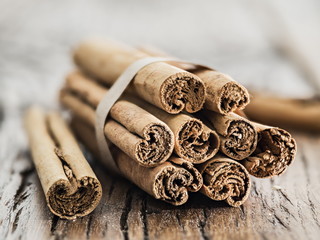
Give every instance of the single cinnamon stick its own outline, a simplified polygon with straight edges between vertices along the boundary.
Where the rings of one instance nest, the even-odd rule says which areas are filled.
[[[188,191],[192,192],[196,192],[200,190],[203,184],[203,179],[201,174],[200,173],[194,166],[191,162],[184,159],[180,157],[175,157],[174,155],[172,156],[171,156],[169,161],[175,166],[181,167],[186,170],[193,176],[193,180],[191,184],[187,186]]]
[[[237,110],[242,110],[248,105],[250,101],[250,97],[248,92],[246,88],[234,80],[229,76],[220,72],[214,70],[210,70],[203,68],[196,67],[195,65],[187,63],[180,63],[177,59],[177,62],[169,62],[173,65],[180,68],[190,72],[196,75],[203,81],[206,88],[206,93],[207,93],[205,101],[204,108],[213,111],[220,113],[224,115]],[[151,56],[157,56],[168,57],[168,54],[165,53],[154,48],[144,47],[143,48],[139,48],[141,51]]]
[[[107,119],[104,130],[105,135],[108,139],[141,165],[147,167],[154,167],[168,160],[168,159],[172,153],[174,145],[173,133],[167,125],[136,105],[126,101],[118,101],[112,108],[110,114],[112,118],[118,121],[118,122],[111,119]],[[95,126],[95,113],[94,109],[74,95],[67,91],[61,91],[60,97],[60,101],[76,115],[92,126]]]
[[[217,112],[223,114],[227,114],[233,112],[238,109],[241,110],[245,108],[250,102],[250,97],[247,89],[227,75],[217,71],[207,70],[200,70],[192,72],[196,75],[204,82],[206,87],[207,95],[204,107],[206,109]]]
[[[230,206],[237,207],[243,204],[247,199],[250,193],[251,185],[251,180],[249,174],[245,168],[239,163],[235,161],[225,157],[217,155],[212,159],[198,166],[198,168],[202,175],[204,183],[200,191],[202,193],[212,199],[218,201],[226,201]]]
[[[270,96],[265,95],[257,93],[253,95],[252,102],[245,110],[246,115],[251,119],[258,122],[265,124],[278,126],[286,128],[291,128],[306,131],[320,132],[320,101],[317,99],[293,99]]]
[[[46,116],[41,109],[34,107],[28,110],[25,116],[25,125],[27,133],[29,137],[29,142],[33,159],[46,199],[48,206],[52,213],[62,218],[69,219],[73,219],[87,215],[95,209],[101,198],[102,192],[101,185],[82,153],[77,143],[69,129],[61,117],[56,113],[51,113]]]
[[[236,160],[240,160],[244,159],[249,156],[253,153],[257,145],[258,134],[253,124],[248,120],[233,113],[227,115],[223,115],[215,112],[209,111],[205,111],[200,115],[207,119],[213,126],[216,131],[220,136],[220,148],[221,152],[231,158]]]
[[[174,150],[177,155],[193,163],[201,163],[213,157],[217,152],[219,148],[219,139],[218,135],[199,120],[191,117],[185,114],[181,114],[172,115],[143,101],[133,97],[124,97],[111,109],[111,115],[120,111],[124,107],[123,104],[119,104],[119,102],[124,102],[124,100],[132,102],[167,124],[173,132],[175,140],[174,143]],[[102,99],[108,90],[92,79],[79,72],[74,72],[69,74],[66,80],[66,89],[73,93],[94,107],[96,107]],[[137,124],[143,116],[139,115],[135,117],[133,124]],[[123,111],[128,113],[128,110]]]
[[[149,102],[170,113],[178,113],[184,110],[188,112],[197,112],[202,108],[205,98],[205,87],[202,81],[195,75],[166,63],[161,62],[157,62],[148,65],[141,69],[136,75],[132,82],[131,89],[140,97]],[[81,43],[74,51],[74,61],[81,69],[102,81],[108,85],[112,85],[128,66],[140,59],[147,57],[147,55],[140,51],[112,41],[94,40],[89,40]]]
[[[275,176],[284,173],[288,166],[293,162],[296,152],[297,147],[295,141],[288,132],[282,129],[275,127],[271,127],[257,123],[253,123],[258,132],[258,140],[257,147],[253,154],[244,160],[242,162],[250,174],[256,177],[261,178],[266,178]]]
[[[146,168],[141,166],[131,159],[117,147],[113,146],[112,151],[114,159],[122,176],[126,178],[155,198],[159,199],[174,205],[183,205],[188,199],[188,191],[198,191],[201,187],[203,182],[202,177],[198,170],[193,167],[192,164],[180,158],[172,157],[166,162],[153,168]],[[95,136],[94,138],[94,129],[80,119],[74,118],[71,123],[74,130],[79,138],[92,153],[99,157]]]

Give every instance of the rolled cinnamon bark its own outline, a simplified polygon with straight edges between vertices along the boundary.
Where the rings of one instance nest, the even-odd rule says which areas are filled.
[[[205,87],[202,81],[195,75],[163,62],[156,62],[143,67],[136,75],[132,82],[131,88],[138,96],[149,102],[170,113],[178,113],[184,110],[191,113],[199,111],[203,106],[205,99]],[[138,60],[149,56],[142,52],[133,48],[111,41],[95,40],[89,40],[81,43],[74,51],[74,61],[81,69],[104,82],[109,86],[113,84],[129,65]]]
[[[198,168],[203,177],[204,182],[200,192],[212,199],[218,201],[226,201],[230,206],[237,207],[243,204],[247,199],[250,193],[251,185],[251,180],[249,175],[246,169],[239,163],[235,161],[225,157],[217,155],[212,159],[198,166]]]
[[[169,114],[160,109],[145,104],[143,108],[167,124],[173,132],[175,140],[174,143],[174,151],[177,155],[186,160],[195,164],[203,163],[214,156],[219,150],[220,142],[218,134],[213,130],[206,126],[203,122],[196,118],[191,117],[185,114],[179,114],[175,115]]]
[[[185,114],[172,115],[143,101],[133,97],[124,97],[114,105],[111,111],[111,117],[122,110],[126,113],[128,112],[123,104],[126,100],[132,102],[168,125],[173,132],[175,140],[174,143],[174,150],[177,155],[193,163],[201,163],[213,157],[217,152],[219,148],[219,138],[215,131],[210,129],[199,120],[191,117]],[[92,79],[78,72],[74,72],[69,74],[66,80],[66,88],[71,92],[83,99],[94,107],[96,107],[105,95],[108,89],[100,85]],[[139,115],[129,119],[134,120],[133,124],[137,124],[143,116]]]
[[[177,59],[177,62],[170,62],[170,64],[190,72],[196,75],[203,81],[206,88],[206,93],[207,93],[205,101],[204,108],[213,111],[223,114],[227,114],[236,110],[241,110],[245,108],[249,104],[250,100],[250,96],[246,88],[234,80],[229,76],[220,72],[213,70],[209,70],[204,68],[198,67],[192,64],[186,63],[180,63]],[[154,48],[144,47],[143,48],[139,48],[141,51],[151,56],[157,56],[168,57],[168,54],[165,53]]]
[[[268,96],[261,94],[256,93],[253,96],[251,104],[245,109],[245,112],[249,118],[255,121],[265,124],[307,131],[320,131],[320,103],[319,99],[293,99],[276,97],[272,96]]]
[[[112,108],[110,112],[111,117],[117,121],[109,119],[106,122],[104,130],[105,135],[108,139],[141,165],[147,167],[154,167],[168,160],[173,151],[174,143],[173,134],[167,125],[144,110],[132,103],[125,101],[118,101]],[[60,96],[60,101],[71,110],[74,114],[82,119],[92,126],[95,126],[95,113],[94,109],[69,92],[62,90]]]
[[[266,178],[282,174],[293,161],[295,156],[297,147],[295,141],[288,132],[282,129],[275,127],[271,127],[257,123],[253,123],[258,132],[258,140],[257,147],[253,154],[249,157],[242,161],[242,163],[246,168],[250,174],[256,177],[261,178]]]
[[[113,145],[112,153],[117,166],[122,176],[126,178],[155,198],[159,199],[174,205],[183,205],[188,199],[188,191],[198,191],[201,187],[203,182],[202,177],[198,170],[191,166],[193,165],[179,158],[171,157],[170,160],[160,165],[153,168],[146,168],[141,166],[134,161],[133,161],[124,153]],[[94,134],[94,129],[79,119],[74,118],[72,121],[72,127],[81,141],[85,144],[92,153],[99,157],[96,141]]]
[[[171,164],[181,167],[185,169],[193,176],[193,180],[191,184],[187,186],[187,189],[191,192],[195,192],[199,191],[203,184],[203,179],[201,174],[200,173],[194,166],[191,162],[184,159],[180,157],[171,156],[170,159]]]
[[[29,138],[29,142],[33,159],[46,199],[48,206],[52,213],[62,218],[69,219],[73,219],[87,215],[95,209],[101,198],[102,192],[101,185],[82,153],[77,143],[69,129],[61,117],[56,113],[51,113],[46,116],[39,108],[33,107],[26,112],[25,119],[25,125]]]
[[[207,119],[213,126],[216,131],[220,136],[220,148],[221,152],[231,158],[236,160],[240,160],[244,159],[249,156],[253,153],[257,145],[258,134],[253,124],[248,120],[233,113],[224,116],[224,115],[214,112],[210,111],[206,111],[201,114],[201,116]]]
[[[244,109],[248,105],[250,101],[250,97],[247,89],[227,75],[217,71],[207,70],[199,70],[192,72],[196,75],[204,82],[206,88],[207,94],[205,103],[204,108],[210,110],[215,111],[222,114],[227,114],[233,112],[238,109]]]

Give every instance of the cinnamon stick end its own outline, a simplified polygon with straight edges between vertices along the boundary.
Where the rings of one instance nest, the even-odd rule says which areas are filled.
[[[100,201],[102,194],[102,190],[100,182],[96,179],[91,177],[84,177],[77,181],[67,181],[62,179],[55,182],[49,189],[46,195],[48,205],[50,209],[53,213],[61,218],[70,220],[85,216],[92,212],[96,207]]]

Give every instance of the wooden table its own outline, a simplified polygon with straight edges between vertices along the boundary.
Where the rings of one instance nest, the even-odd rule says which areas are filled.
[[[96,34],[108,36],[134,44],[147,44],[157,46],[180,57],[208,64],[231,75],[251,89],[266,90],[285,95],[304,96],[314,94],[315,84],[319,72],[312,65],[315,59],[314,48],[310,48],[313,42],[319,43],[319,5],[317,1],[269,1],[258,5],[254,0],[232,1],[142,1],[54,1],[26,0],[22,1],[0,0],[0,7],[0,213],[0,239],[156,239],[320,239],[320,160],[320,135],[292,132],[298,143],[298,153],[295,161],[284,175],[271,179],[254,179],[250,199],[240,208],[232,208],[221,202],[215,202],[199,194],[192,194],[188,203],[180,207],[174,207],[154,199],[127,181],[109,176],[99,162],[91,159],[92,166],[104,188],[102,201],[94,212],[88,216],[74,221],[61,220],[49,212],[36,172],[32,163],[21,121],[23,112],[31,103],[37,103],[49,108],[57,108],[56,95],[66,73],[72,69],[70,50],[81,39]],[[306,66],[297,55],[302,53],[304,58],[313,60]],[[309,40],[311,44],[302,44]]]

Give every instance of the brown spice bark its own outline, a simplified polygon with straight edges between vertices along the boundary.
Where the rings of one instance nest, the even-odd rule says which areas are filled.
[[[73,219],[87,215],[95,209],[101,199],[102,191],[100,183],[82,153],[76,141],[71,132],[61,117],[56,113],[51,113],[46,116],[41,109],[34,107],[28,110],[25,116],[25,127],[29,138],[29,142],[33,159],[46,199],[48,206],[52,213],[62,218],[69,219]]]
[[[218,201],[226,201],[230,206],[237,207],[243,204],[247,199],[250,193],[251,185],[251,180],[249,174],[245,168],[239,163],[235,161],[225,157],[217,155],[212,159],[198,166],[198,168],[202,175],[204,183],[200,191],[202,193],[212,199]]]
[[[218,71],[205,69],[189,63],[180,63],[177,59],[177,62],[169,62],[173,65],[180,68],[192,73],[196,75],[203,81],[206,88],[206,97],[204,107],[206,109],[220,113],[224,115],[235,111],[244,109],[248,105],[250,101],[250,96],[246,88],[234,80],[229,76]],[[154,48],[138,48],[143,52],[151,56],[157,56],[168,57],[168,54],[165,53]]]
[[[266,178],[275,176],[284,173],[288,167],[293,161],[295,156],[297,147],[295,141],[290,134],[286,131],[282,129],[275,127],[271,127],[257,123],[253,123],[258,132],[258,140],[257,147],[253,154],[244,160],[242,162],[250,174],[256,177],[261,178]]]
[[[218,134],[213,130],[206,126],[203,122],[198,119],[182,113],[175,115],[169,114],[160,109],[152,107],[151,105],[144,105],[144,109],[146,110],[167,124],[173,132],[175,140],[174,146],[174,151],[177,155],[186,160],[192,163],[197,164],[202,163],[213,157],[217,153],[219,149],[220,144],[220,140]]]
[[[219,138],[215,131],[212,130],[205,125],[200,120],[191,117],[185,114],[181,114],[172,115],[141,100],[127,95],[127,97],[123,97],[122,100],[118,101],[111,110],[111,117],[123,110],[124,113],[129,112],[128,106],[130,105],[127,102],[132,102],[168,125],[173,132],[174,136],[174,150],[177,155],[193,163],[201,163],[213,157],[217,152],[219,148]],[[108,90],[92,79],[78,72],[70,73],[66,80],[66,89],[73,93],[94,107],[96,107],[107,92]],[[132,124],[138,124],[146,118],[140,114],[135,115],[137,116],[128,116],[129,119],[134,120]],[[124,104],[129,105],[126,107]]]
[[[105,136],[109,140],[142,166],[149,167],[154,167],[168,160],[173,151],[174,143],[173,134],[167,125],[144,110],[132,103],[125,101],[118,101],[112,108],[110,112],[112,119],[107,119],[104,129]],[[60,101],[67,107],[77,116],[87,123],[94,127],[95,123],[95,112],[93,108],[68,91],[62,90],[60,96]]]
[[[201,174],[191,164],[180,158],[172,157],[166,162],[153,168],[146,168],[139,165],[117,147],[113,146],[112,153],[117,166],[121,175],[129,180],[155,198],[169,203],[173,205],[182,205],[187,201],[189,196],[188,191],[198,191],[201,187],[203,182]],[[79,138],[92,153],[99,157],[95,136],[94,138],[94,129],[84,122],[82,120],[74,118],[72,122],[72,127]]]
[[[164,110],[170,113],[178,113],[184,110],[188,112],[198,112],[202,107],[205,100],[205,87],[202,81],[195,75],[166,63],[160,62],[156,62],[143,67],[136,75],[132,81],[131,88],[138,96]],[[74,51],[74,61],[79,67],[87,73],[99,79],[108,85],[112,85],[125,70],[129,65],[138,60],[149,56],[138,50],[112,41],[94,40],[89,40],[81,43]]]
[[[207,91],[207,95],[204,107],[206,109],[217,112],[223,114],[227,114],[233,112],[238,109],[241,110],[245,108],[249,104],[250,98],[249,94],[246,88],[234,80],[229,76],[225,74],[221,73],[217,71],[207,70],[200,70],[192,72],[196,75],[204,82]]]
[[[251,104],[246,107],[245,111],[246,115],[251,119],[258,122],[269,125],[306,131],[316,132],[320,132],[320,103],[319,99],[293,99],[276,97],[272,96],[268,96],[261,94],[254,94],[252,100]]]
[[[236,160],[240,160],[244,159],[249,156],[253,153],[257,145],[257,141],[258,137],[257,132],[253,124],[248,120],[233,113],[227,115],[223,115],[215,112],[209,111],[205,111],[200,115],[207,119],[213,126],[213,127],[220,136],[220,148],[221,152],[231,158]]]

